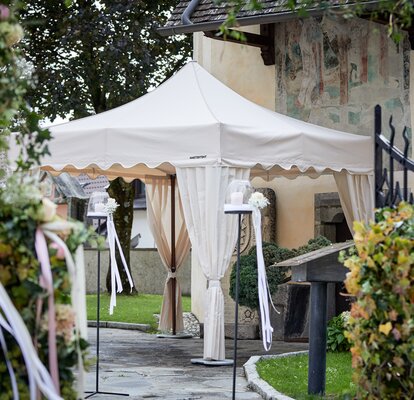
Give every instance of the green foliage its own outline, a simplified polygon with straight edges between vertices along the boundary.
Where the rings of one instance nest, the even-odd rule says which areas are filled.
[[[48,131],[40,128],[38,123],[40,118],[30,108],[26,102],[25,97],[31,86],[27,76],[27,65],[18,44],[23,37],[23,31],[21,25],[16,21],[14,10],[0,3],[0,68],[1,72],[0,87],[0,151],[7,149],[7,139],[12,125],[15,132],[19,132],[15,139],[20,146],[20,154],[17,160],[17,170],[24,171],[39,163],[41,157],[48,153],[47,141],[51,138]],[[0,170],[0,179],[5,172]]]
[[[258,300],[258,287],[257,282],[258,278],[257,269],[256,248],[255,246],[250,249],[248,254],[240,257],[240,275],[239,298],[239,304],[254,309],[258,309],[259,305]],[[292,257],[292,251],[288,249],[282,248],[273,243],[269,243],[263,242],[263,253],[270,293],[273,294],[276,290],[278,285],[282,282],[285,277],[285,271],[280,268],[268,268],[275,263]],[[236,262],[233,266],[230,278],[230,295],[234,300],[235,296],[236,270]]]
[[[331,352],[344,352],[349,351],[351,346],[349,342],[345,336],[346,324],[349,318],[350,312],[344,312],[339,315],[331,319],[328,324],[327,329],[327,350]]]
[[[278,267],[273,267],[274,264],[317,249],[325,246],[331,244],[329,240],[321,236],[309,241],[308,244],[292,250],[278,246],[274,243],[263,243],[263,254],[269,288],[271,294],[275,293],[279,284],[280,284],[286,279],[286,270]],[[255,245],[249,250],[248,254],[240,257],[240,275],[239,298],[239,304],[254,309],[258,309],[258,289],[257,280],[258,282],[256,251]],[[235,300],[236,266],[234,262],[230,277],[230,296]]]
[[[311,396],[307,394],[308,373],[308,355],[304,354],[281,358],[271,359],[264,359],[257,363],[257,370],[260,377],[272,386],[278,391],[297,400],[321,400],[323,399],[336,400],[352,399],[357,387],[352,383],[351,353],[327,353],[326,383],[326,394],[324,397],[316,396]]]
[[[340,15],[347,19],[357,16],[368,16],[373,20],[383,20],[388,21],[388,35],[398,44],[402,38],[402,31],[411,27],[414,13],[414,5],[412,0],[380,0],[374,5],[370,4],[368,9],[366,6],[367,0],[343,1],[335,2],[334,7],[331,0],[285,0],[278,3],[281,10],[286,11],[290,10],[296,13],[298,17],[303,18],[309,16],[311,10],[321,10],[335,15],[336,16]],[[220,28],[220,32],[225,35],[229,35],[236,39],[243,39],[243,34],[239,32],[238,35],[233,35],[232,27],[237,27],[237,14],[243,9],[260,10],[261,6],[260,2],[256,0],[214,0],[218,4],[226,4],[228,7],[228,16],[226,20]]]
[[[44,200],[40,189],[34,179],[26,176],[14,175],[6,182],[6,186],[0,190],[0,280],[15,306],[20,313],[37,347],[39,358],[47,367],[48,357],[47,292],[39,283],[40,267],[35,250],[35,232],[42,223],[56,220],[53,203]],[[53,278],[57,328],[57,348],[61,389],[65,399],[77,399],[73,388],[74,378],[73,368],[77,363],[77,345],[84,352],[88,344],[76,335],[74,329],[74,314],[71,304],[70,293],[71,283],[65,260],[54,245],[48,241],[48,247]],[[27,373],[18,344],[8,332],[4,332],[8,349],[8,355],[16,374],[21,399],[29,399]],[[91,236],[85,229],[82,224],[66,225],[65,230],[59,233],[73,254],[78,246]],[[11,382],[5,364],[4,355],[0,351],[0,399],[12,399]],[[43,302],[40,311],[40,317],[36,318],[37,306],[39,300]]]
[[[323,247],[329,246],[332,242],[330,240],[323,236],[318,236],[315,238],[313,238],[309,240],[307,244],[299,247],[295,252],[295,256],[297,256],[311,252],[319,249]]]
[[[106,0],[95,1],[75,0],[68,2],[48,0],[27,1],[19,16],[26,29],[27,34],[24,40],[24,52],[29,62],[33,65],[35,78],[38,84],[28,92],[32,105],[44,115],[53,121],[57,116],[78,118],[108,110],[126,103],[143,95],[152,87],[156,86],[185,63],[191,52],[191,39],[183,36],[162,37],[156,32],[157,27],[164,25],[173,8],[177,4],[176,0],[147,1],[127,0],[120,1]]]
[[[23,97],[26,90],[26,86],[24,81],[21,76],[23,72],[23,67],[21,63],[22,58],[19,50],[15,48],[16,43],[22,38],[23,34],[22,28],[17,22],[14,16],[13,10],[11,10],[5,5],[0,3],[0,68],[1,72],[0,89],[0,132],[8,128],[20,109],[24,103]],[[1,142],[0,149],[5,147],[5,142]]]
[[[348,292],[356,297],[356,301],[352,305],[348,331],[346,335],[351,342],[352,361],[355,372],[354,380],[359,384],[359,398],[388,400],[389,399],[411,399],[414,392],[414,377],[413,372],[414,356],[414,209],[412,205],[401,203],[397,209],[385,208],[377,212],[377,222],[373,222],[368,226],[355,222],[354,227],[355,233],[354,237],[357,254],[350,255],[344,263],[350,270],[345,281]]]

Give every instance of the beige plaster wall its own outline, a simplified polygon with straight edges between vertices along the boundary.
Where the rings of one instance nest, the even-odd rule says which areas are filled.
[[[337,191],[336,185],[333,176],[325,175],[316,179],[312,179],[305,176],[290,180],[286,178],[278,178],[270,182],[266,182],[259,178],[254,179],[252,183],[255,188],[270,187],[275,191],[277,204],[276,233],[277,243],[281,246],[291,248],[297,247],[304,244],[310,239],[314,237],[314,195],[318,193],[333,192]]]
[[[194,33],[194,49],[193,58],[202,66],[214,76],[241,95],[258,104],[272,110],[275,110],[275,71],[274,66],[265,66],[262,60],[259,48],[216,40],[205,37],[203,33]],[[243,28],[243,30],[258,33],[259,28],[256,26]]]

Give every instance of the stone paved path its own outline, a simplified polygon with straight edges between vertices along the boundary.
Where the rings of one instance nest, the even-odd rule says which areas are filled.
[[[161,339],[153,335],[137,331],[133,331],[110,329],[100,329],[100,373],[99,390],[106,391],[128,393],[129,397],[109,395],[96,395],[91,399],[120,399],[136,400],[143,399],[189,400],[204,399],[231,399],[232,377],[232,367],[209,367],[191,364],[190,359],[202,357],[203,345],[203,339]],[[261,341],[247,340],[238,341],[238,352],[239,356],[237,374],[237,399],[262,399],[259,395],[249,390],[242,372],[242,366],[251,355],[265,354]],[[270,354],[278,354],[290,351],[297,351],[307,349],[307,344],[295,343],[274,342]],[[87,375],[87,390],[95,390],[95,367]],[[89,327],[89,340],[92,345],[91,354],[95,354],[96,329]],[[232,340],[227,340],[226,345],[226,358],[232,358]]]

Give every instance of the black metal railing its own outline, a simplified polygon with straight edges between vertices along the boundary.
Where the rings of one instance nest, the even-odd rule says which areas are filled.
[[[403,128],[402,136],[404,143],[404,151],[399,150],[394,144],[395,136],[395,128],[392,122],[392,115],[389,120],[390,136],[389,141],[382,133],[382,113],[381,106],[377,105],[375,108],[375,207],[394,206],[403,201],[407,201],[413,204],[414,200],[413,194],[408,186],[408,173],[414,171],[414,161],[408,157],[408,153],[410,146],[410,140],[407,134],[407,127]],[[402,183],[396,176],[396,171],[401,171],[402,177]],[[384,160],[384,154],[388,155],[387,160]],[[388,163],[388,167],[383,165]]]

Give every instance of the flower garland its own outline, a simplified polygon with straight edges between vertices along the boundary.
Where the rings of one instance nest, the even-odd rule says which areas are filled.
[[[0,282],[5,289],[32,337],[40,359],[49,371],[53,370],[53,361],[50,357],[51,343],[56,349],[58,391],[64,400],[74,400],[78,398],[74,386],[75,378],[73,366],[82,366],[88,345],[84,333],[86,325],[80,321],[80,313],[74,310],[83,308],[80,302],[82,289],[79,285],[75,274],[83,275],[81,271],[77,271],[73,259],[80,255],[81,244],[92,238],[91,232],[86,230],[82,224],[61,220],[56,214],[56,206],[50,200],[44,199],[38,184],[34,179],[26,176],[22,177],[14,175],[8,180],[5,188],[0,189],[0,272]],[[30,385],[29,372],[22,358],[20,347],[11,334],[4,330],[4,338],[8,350],[7,356],[13,366],[17,387],[21,398],[29,398]],[[0,393],[12,399],[12,381],[8,370],[0,369]],[[50,281],[45,274],[45,261],[50,264]],[[6,356],[0,350],[0,364],[6,364]],[[50,292],[50,283],[54,286]],[[45,254],[41,257],[42,248]],[[50,301],[52,294],[54,302]]]

